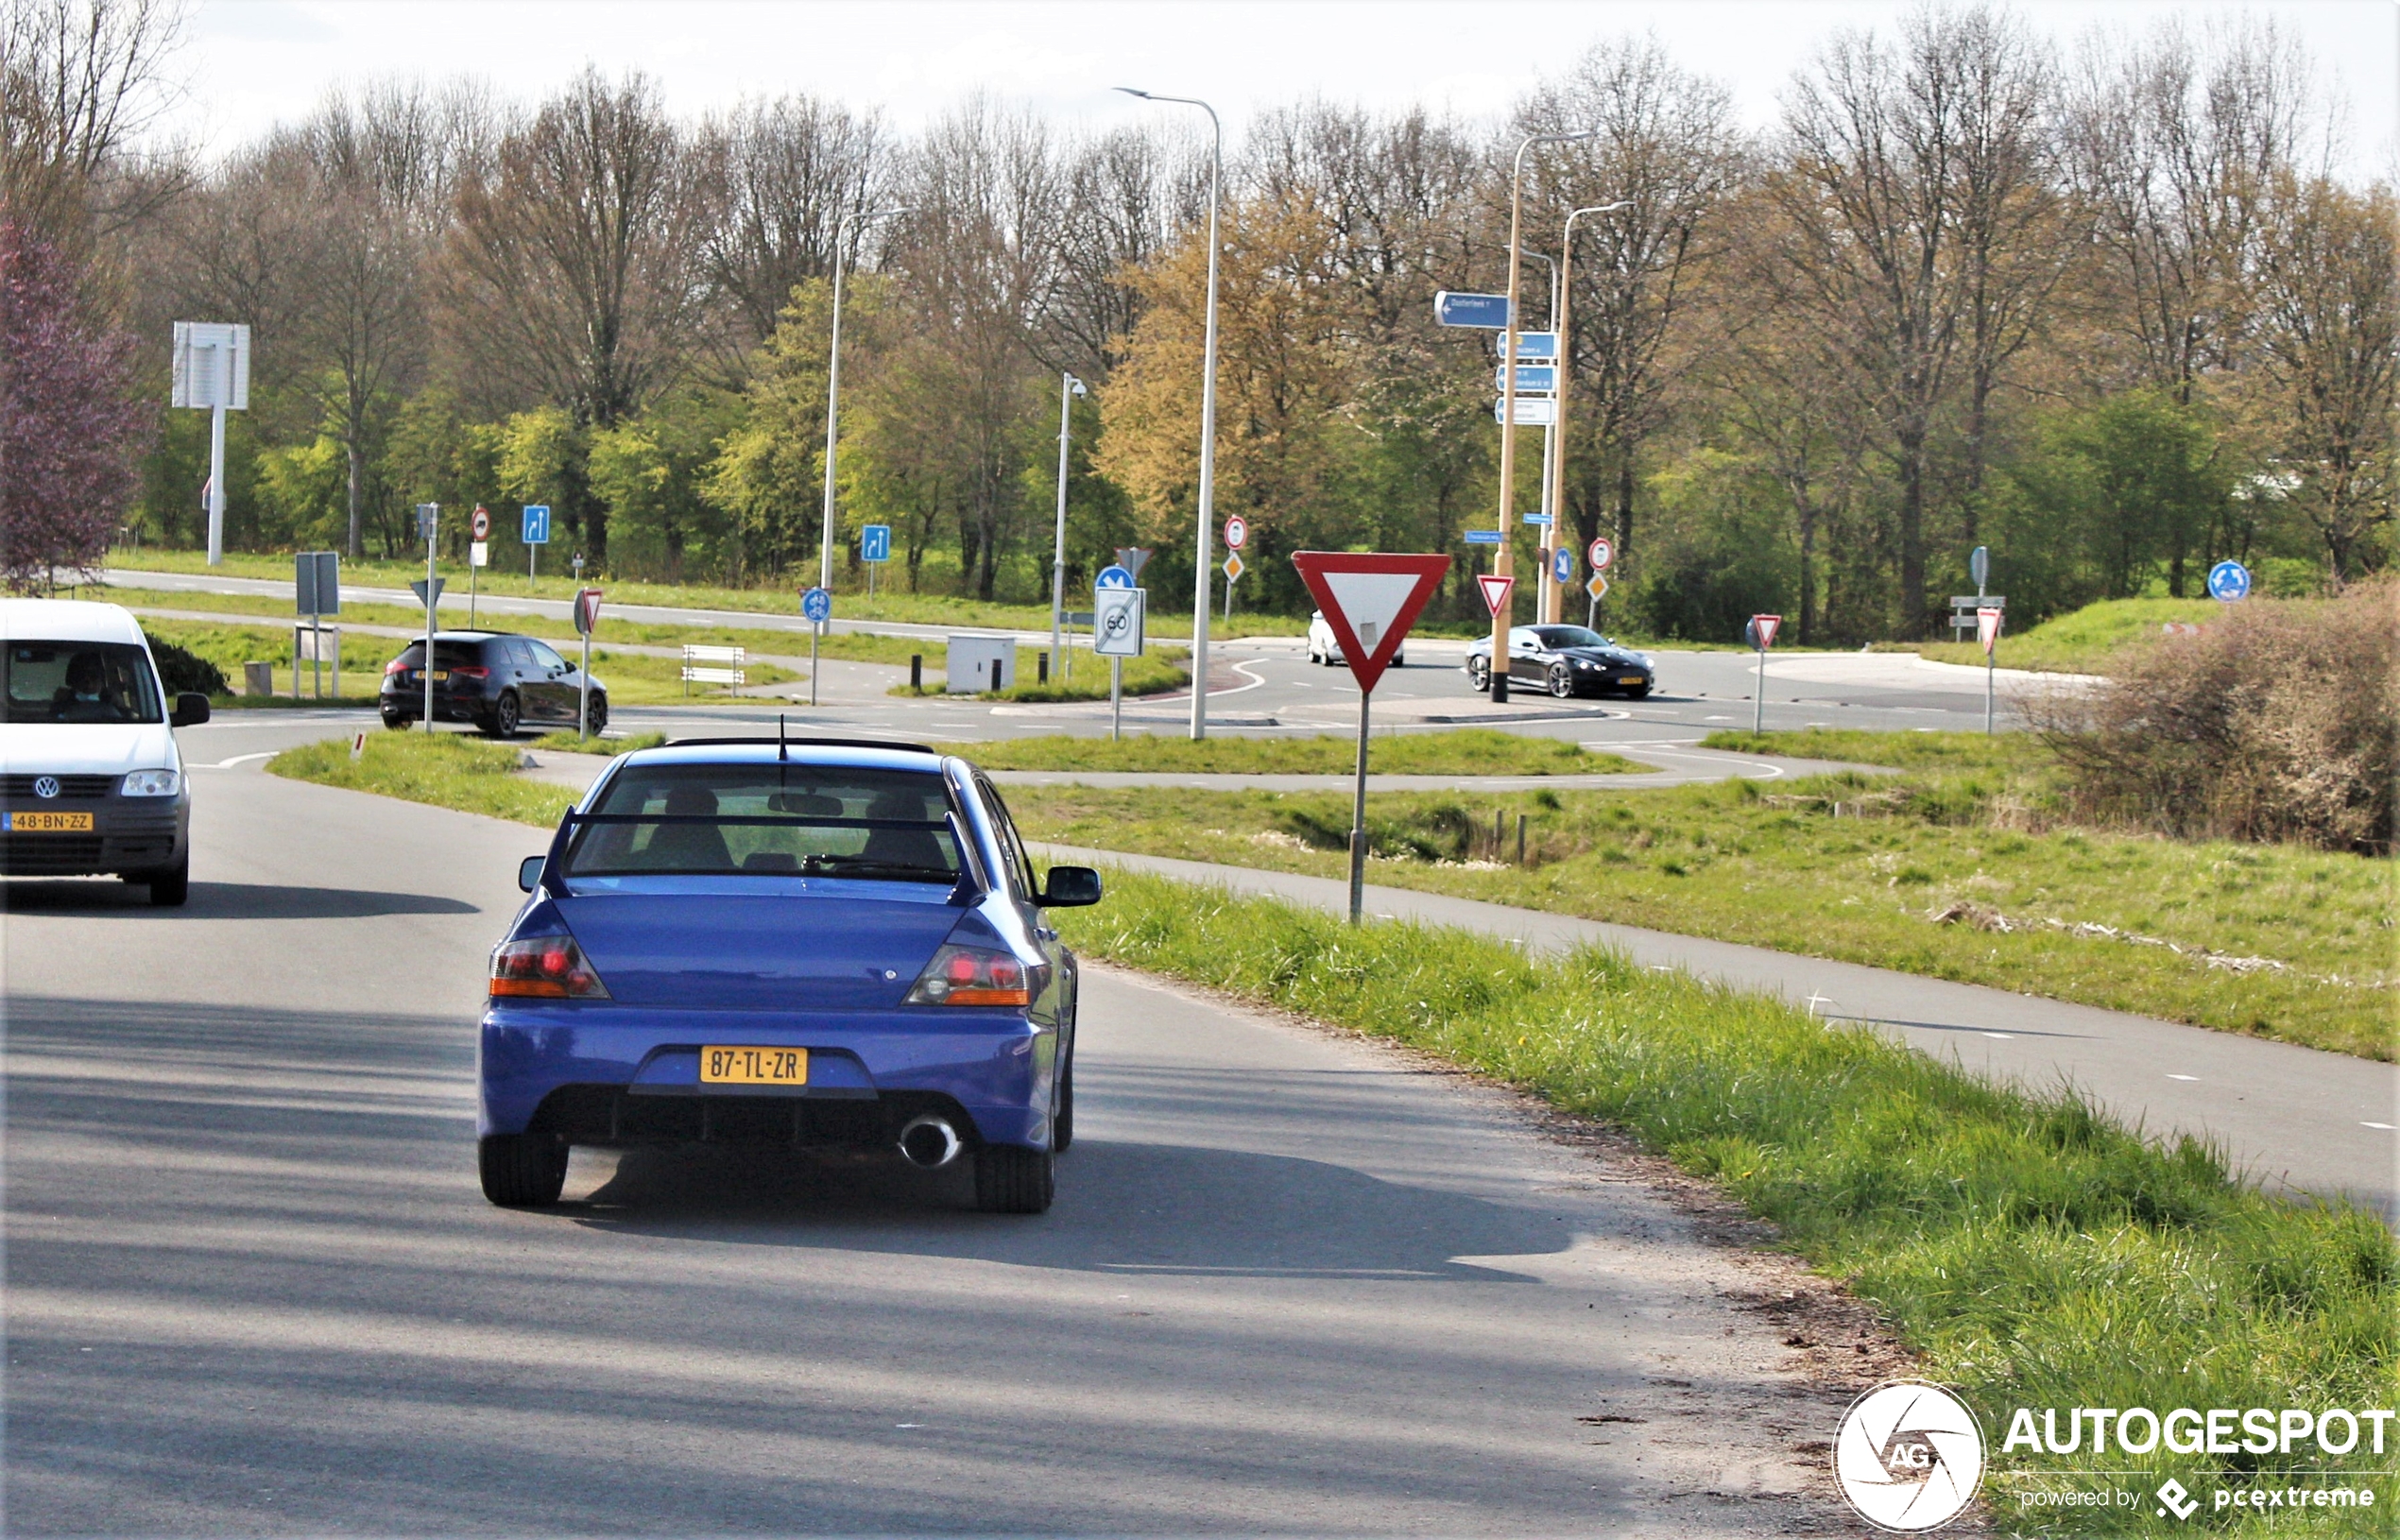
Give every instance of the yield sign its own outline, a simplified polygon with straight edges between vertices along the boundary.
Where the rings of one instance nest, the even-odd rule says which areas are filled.
[[[1979,608],[1977,612],[1979,642],[1988,654],[1992,653],[2000,633],[2004,613],[2000,608],[1987,607]]]
[[[1371,693],[1412,625],[1450,568],[1449,556],[1319,552],[1296,552],[1292,558],[1328,623],[1363,694]]]
[[[1752,617],[1748,629],[1752,645],[1762,652],[1773,646],[1782,617],[1775,614],[1758,614]]]
[[[1495,574],[1479,574],[1478,582],[1489,613],[1497,618],[1508,605],[1515,581],[1513,577]]]

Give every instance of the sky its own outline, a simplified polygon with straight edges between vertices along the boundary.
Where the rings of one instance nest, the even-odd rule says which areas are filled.
[[[161,127],[222,154],[280,119],[304,115],[331,87],[385,74],[482,77],[505,96],[532,101],[590,62],[611,74],[638,67],[657,77],[671,107],[694,114],[754,97],[803,92],[880,110],[894,126],[911,130],[977,91],[1031,107],[1058,123],[1096,128],[1174,109],[1146,105],[1108,90],[1123,84],[1210,100],[1234,136],[1253,111],[1312,97],[1384,110],[1418,103],[1468,119],[1497,116],[1534,81],[1600,39],[1653,31],[1684,66],[1725,82],[1745,123],[1772,123],[1778,91],[1827,33],[1840,26],[1890,28],[1908,4],[1860,0],[200,0],[180,66],[186,90]],[[2400,158],[2400,9],[2392,0],[2019,0],[2015,8],[2037,28],[2068,43],[2098,26],[2142,30],[2163,16],[2271,15],[2298,34],[2346,109],[2346,174],[2389,174]]]

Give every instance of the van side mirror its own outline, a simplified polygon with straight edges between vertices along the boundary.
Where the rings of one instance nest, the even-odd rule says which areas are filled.
[[[203,724],[211,720],[211,704],[206,694],[198,693],[182,693],[178,695],[169,718],[170,727],[177,727]]]
[[[518,881],[521,891],[530,893],[539,885],[546,860],[545,856],[537,855],[524,858],[521,863],[518,875]]]
[[[1082,866],[1059,865],[1050,868],[1044,889],[1038,900],[1039,905],[1046,908],[1075,907],[1096,904],[1103,898],[1102,876],[1094,869]]]

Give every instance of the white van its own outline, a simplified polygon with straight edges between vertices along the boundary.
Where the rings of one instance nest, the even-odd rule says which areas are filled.
[[[151,904],[175,907],[186,901],[189,873],[189,793],[172,728],[207,721],[211,711],[205,694],[182,693],[169,710],[146,638],[130,612],[117,606],[79,601],[0,599],[0,872],[11,877],[113,875],[147,886]]]

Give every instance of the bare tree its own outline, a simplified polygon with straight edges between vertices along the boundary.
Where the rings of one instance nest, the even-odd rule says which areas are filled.
[[[700,293],[695,278],[696,206],[682,141],[649,78],[635,73],[614,85],[589,69],[502,139],[489,168],[462,186],[451,253],[454,278],[448,299],[454,340],[480,376],[559,405],[580,429],[613,427],[674,379],[689,358]],[[607,559],[607,512],[578,476],[570,480],[564,511],[570,529],[580,529],[594,562]]]
[[[166,63],[182,40],[185,9],[180,0],[0,0],[0,201],[16,221],[82,252],[94,233],[108,233],[151,211],[180,187],[177,178],[134,175],[131,145],[154,123],[167,94]]]
[[[1043,364],[1099,384],[1123,358],[1125,344],[1140,316],[1140,288],[1128,280],[1133,270],[1152,262],[1182,228],[1194,201],[1179,195],[1193,170],[1206,179],[1206,148],[1191,134],[1149,125],[1116,129],[1065,148],[1054,277],[1034,346]]]
[[[699,260],[707,282],[735,325],[730,344],[745,354],[772,335],[796,284],[831,275],[836,262],[855,262],[860,241],[875,232],[853,224],[835,251],[836,231],[846,214],[853,221],[875,201],[892,152],[880,121],[812,96],[791,96],[751,104],[702,128],[695,139],[695,167],[711,208]]]
[[[1541,89],[1517,111],[1515,133],[1597,131],[1594,140],[1562,146],[1537,163],[1531,202],[1546,211],[1541,229],[1560,227],[1572,209],[1624,204],[1580,226],[1591,243],[1572,267],[1579,286],[1570,307],[1575,388],[1597,454],[1584,463],[1614,480],[1614,537],[1627,558],[1634,550],[1637,461],[1641,442],[1660,422],[1674,372],[1671,344],[1690,304],[1696,272],[1723,243],[1714,216],[1741,172],[1740,148],[1724,87],[1679,69],[1654,38],[1595,46],[1564,78]],[[1569,497],[1583,542],[1598,535],[1607,496],[1600,478],[1587,472]]]

